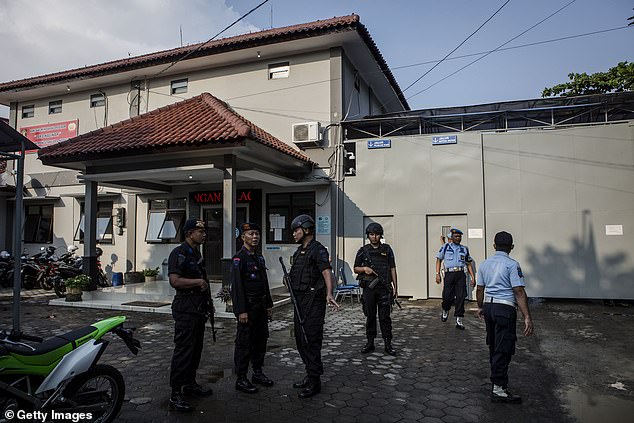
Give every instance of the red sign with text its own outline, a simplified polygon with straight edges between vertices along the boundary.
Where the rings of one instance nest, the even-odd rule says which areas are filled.
[[[78,120],[74,120],[70,121],[61,122],[25,127],[21,127],[20,132],[21,134],[41,148],[56,144],[74,137],[77,136],[78,126]]]
[[[222,203],[222,191],[208,191],[206,192],[198,192],[192,193],[192,197],[194,202],[198,204],[215,204]],[[237,202],[250,202],[254,199],[253,196],[253,192],[250,190],[238,190],[236,194]]]

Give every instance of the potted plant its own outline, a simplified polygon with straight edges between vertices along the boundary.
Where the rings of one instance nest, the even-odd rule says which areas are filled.
[[[145,282],[148,282],[155,281],[159,273],[159,269],[158,266],[155,268],[147,268],[142,271],[143,275],[145,278]]]
[[[89,275],[81,274],[76,276],[69,278],[64,281],[64,284],[66,288],[66,297],[65,301],[69,302],[78,301],[82,301],[82,290],[90,285],[91,279]]]

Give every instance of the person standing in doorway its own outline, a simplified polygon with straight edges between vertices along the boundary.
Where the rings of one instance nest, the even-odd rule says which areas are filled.
[[[199,248],[206,240],[206,229],[205,224],[202,220],[188,219],[182,228],[186,240],[171,252],[168,261],[169,284],[177,291],[172,303],[172,314],[175,322],[174,339],[174,349],[171,362],[170,377],[170,383],[172,390],[169,402],[169,407],[177,411],[188,412],[195,409],[182,395],[189,395],[201,397],[211,395],[213,391],[200,385],[196,382],[196,374],[201,358],[207,314],[212,306],[209,301],[209,285],[202,257]]]
[[[265,375],[262,369],[264,361],[269,333],[268,328],[268,321],[272,316],[273,303],[270,292],[264,257],[257,252],[261,234],[259,225],[252,223],[245,223],[240,226],[242,248],[234,255],[231,275],[232,281],[231,285],[233,306],[233,311],[237,319],[237,330],[235,342],[234,360],[237,377],[235,388],[243,393],[254,393],[259,392],[255,384],[267,387],[273,386],[274,382]],[[248,369],[251,362],[254,373],[250,382],[247,377]]]
[[[397,297],[397,276],[394,253],[389,245],[381,242],[384,232],[383,228],[380,224],[373,222],[367,226],[366,233],[369,243],[359,249],[354,262],[354,272],[360,275],[360,284],[363,290],[362,301],[366,318],[366,333],[367,341],[365,346],[361,349],[361,353],[365,354],[375,350],[374,340],[377,334],[377,310],[382,337],[384,341],[384,349],[387,354],[394,356],[396,353],[392,345],[392,323],[390,315],[392,298]]]
[[[512,235],[507,232],[503,231],[495,234],[494,243],[495,255],[484,261],[479,268],[476,296],[479,309],[478,314],[480,318],[484,318],[486,325],[486,342],[489,348],[491,374],[490,379],[492,383],[491,401],[516,404],[521,403],[521,397],[511,393],[508,388],[508,367],[515,352],[517,307],[521,310],[524,320],[523,336],[532,336],[534,329],[529,308],[522,271],[518,262],[510,258],[509,254],[514,247]]]
[[[465,266],[472,279],[471,286],[475,286],[476,281],[471,264],[472,260],[467,247],[461,244],[462,236],[463,232],[452,227],[451,232],[452,242],[443,245],[436,256],[436,275],[435,277],[437,285],[441,283],[441,266],[444,261],[445,272],[444,279],[441,321],[446,322],[448,318],[448,313],[453,304],[455,308],[454,315],[456,318],[456,329],[465,330],[462,320],[464,316],[464,306],[466,294],[466,283]]]
[[[333,296],[334,281],[328,253],[325,247],[314,239],[315,222],[309,215],[303,214],[292,220],[291,227],[292,235],[296,243],[300,244],[293,256],[292,265],[290,271],[290,285],[289,289],[293,290],[296,301],[296,307],[294,315],[294,329],[297,348],[306,369],[306,375],[302,381],[294,383],[293,387],[301,390],[298,394],[300,398],[309,398],[319,393],[321,389],[321,382],[320,377],[323,373],[323,366],[321,354],[326,307],[329,303],[336,311],[340,308]]]

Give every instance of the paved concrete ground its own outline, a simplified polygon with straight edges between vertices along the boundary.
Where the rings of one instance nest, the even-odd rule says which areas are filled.
[[[261,388],[256,396],[235,392],[232,364],[234,321],[220,322],[218,343],[213,344],[208,336],[198,380],[214,387],[214,396],[194,401],[198,411],[187,415],[167,411],[168,371],[172,348],[173,325],[169,315],[129,312],[129,325],[137,327],[136,337],[143,342],[143,350],[137,357],[132,356],[118,339],[113,339],[102,360],[114,365],[122,371],[127,384],[126,401],[117,422],[207,421],[220,422],[439,422],[596,422],[606,423],[630,421],[634,406],[634,308],[622,306],[607,306],[599,302],[532,302],[537,335],[531,338],[520,338],[510,372],[512,390],[524,396],[523,405],[490,404],[488,397],[490,387],[487,349],[484,340],[484,323],[475,318],[474,303],[467,307],[466,331],[456,331],[452,322],[440,323],[438,300],[403,302],[404,310],[394,310],[395,346],[399,355],[394,358],[383,354],[380,341],[376,352],[365,356],[358,353],[365,340],[362,315],[357,304],[346,303],[340,312],[328,312],[323,355],[326,371],[321,395],[301,401],[290,384],[303,376],[303,367],[290,332],[291,307],[276,308],[264,371],[277,383],[273,388]],[[107,311],[47,306],[45,296],[32,295],[23,302],[23,330],[44,336],[63,332],[114,314]],[[11,309],[9,297],[0,296],[0,320],[3,326],[10,326]]]

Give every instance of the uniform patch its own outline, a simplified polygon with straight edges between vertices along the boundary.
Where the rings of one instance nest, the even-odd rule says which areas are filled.
[[[523,274],[521,269],[519,265],[517,268],[518,276],[521,278],[523,278]]]
[[[238,259],[237,257],[233,259],[233,262],[234,266],[238,267],[239,266],[241,261],[239,257]]]
[[[177,267],[178,267],[182,266],[185,262],[186,261],[186,257],[184,255],[180,254],[177,257]]]

